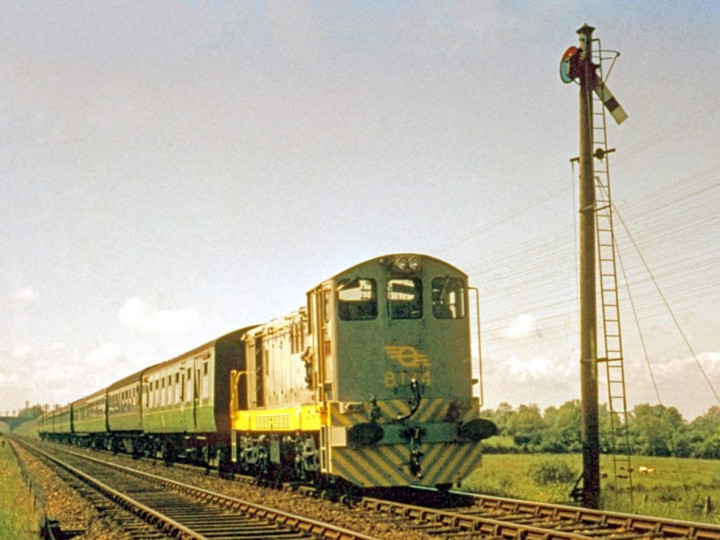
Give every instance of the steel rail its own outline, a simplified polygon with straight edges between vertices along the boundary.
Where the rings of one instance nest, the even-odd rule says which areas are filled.
[[[586,535],[581,533],[562,530],[514,521],[497,519],[469,514],[440,510],[373,498],[363,498],[360,503],[362,507],[373,511],[386,513],[392,516],[416,520],[424,525],[425,529],[430,532],[435,528],[444,527],[457,532],[464,531],[491,536],[495,538],[504,538],[513,539],[522,538],[526,540],[577,540],[598,539],[597,534]]]
[[[113,463],[75,452],[58,448],[58,450],[80,459],[130,475],[174,491],[178,491],[208,504],[214,504],[227,510],[274,523],[278,526],[297,531],[316,538],[325,538],[337,540],[376,540],[375,538],[358,532],[244,500],[217,493],[201,488]],[[118,504],[146,520],[154,522],[163,531],[181,538],[205,538],[195,530],[125,494],[56,457],[34,446],[30,446],[31,451],[37,452],[80,478],[105,494]],[[21,444],[28,449],[28,445],[24,440]]]
[[[506,515],[521,517],[525,516],[541,520],[553,520],[566,523],[577,523],[581,526],[613,528],[618,532],[630,534],[645,535],[652,534],[653,538],[676,537],[701,540],[720,540],[720,526],[716,525],[675,519],[592,509],[587,508],[491,496],[455,491],[451,494],[472,497],[480,510],[491,512],[495,519],[502,519]]]

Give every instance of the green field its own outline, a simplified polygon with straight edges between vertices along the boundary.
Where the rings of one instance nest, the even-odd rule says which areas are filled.
[[[619,493],[614,488],[612,456],[601,456],[601,493],[603,509],[666,517],[676,519],[720,523],[720,462],[712,460],[664,458],[634,456],[632,460],[633,470],[632,482],[634,487],[632,499],[627,492]],[[490,495],[562,504],[570,503],[569,493],[582,469],[582,459],[580,454],[485,454],[482,468],[477,470],[463,482],[462,489]],[[639,466],[653,468],[654,472],[647,474],[637,473]]]
[[[10,449],[7,441],[0,435],[0,492],[0,540],[21,540],[38,538],[38,515],[33,505],[32,496],[28,488],[23,481],[19,468],[14,455]]]

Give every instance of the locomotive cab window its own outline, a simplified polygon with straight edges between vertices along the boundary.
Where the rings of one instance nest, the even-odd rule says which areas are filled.
[[[392,279],[388,280],[387,298],[388,300],[388,310],[391,319],[418,319],[422,317],[422,284],[420,279],[414,278],[405,278],[401,279]]]
[[[351,321],[364,320],[371,320],[377,318],[377,306],[376,283],[374,279],[357,278],[341,280],[337,288],[339,316],[341,320]]]
[[[464,280],[457,278],[446,277],[433,278],[432,283],[433,313],[436,318],[443,319],[460,319],[464,318],[466,313],[465,292],[465,287]]]

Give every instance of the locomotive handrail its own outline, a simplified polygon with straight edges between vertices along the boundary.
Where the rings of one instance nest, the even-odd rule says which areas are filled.
[[[475,287],[469,287],[469,290],[473,291],[475,295],[476,321],[477,335],[478,361],[479,402],[479,406],[482,407],[484,403],[484,392],[483,388],[482,365],[481,331],[480,326],[479,288]]]
[[[410,383],[410,387],[413,394],[412,396],[411,407],[409,412],[405,414],[398,415],[395,421],[402,422],[406,421],[413,416],[417,411],[419,407],[422,396],[421,395],[420,385],[418,383],[417,379],[412,378]]]

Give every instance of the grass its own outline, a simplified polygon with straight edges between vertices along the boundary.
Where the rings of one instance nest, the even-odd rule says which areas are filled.
[[[15,456],[11,450],[7,441],[0,434],[0,540],[21,540],[38,538],[38,530],[39,516],[34,507],[32,495],[23,480]]]
[[[602,507],[607,510],[657,516],[692,521],[720,523],[720,468],[717,461],[709,460],[648,457],[634,456],[632,462],[634,468],[632,501],[628,493],[616,491],[614,483],[612,456],[601,456],[601,489]],[[483,459],[483,467],[472,474],[463,482],[462,489],[484,494],[562,504],[570,503],[569,493],[582,469],[582,457],[578,454],[486,454]],[[654,468],[654,473],[642,474],[637,472],[639,466]]]
[[[35,439],[39,438],[37,431],[37,419],[32,419],[21,424],[14,429],[12,433],[22,436],[30,437]]]

